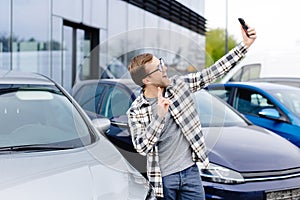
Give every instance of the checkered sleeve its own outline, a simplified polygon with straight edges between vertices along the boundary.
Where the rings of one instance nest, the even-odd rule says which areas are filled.
[[[205,87],[209,84],[216,80],[216,79],[221,77],[236,65],[245,55],[248,49],[247,48],[243,42],[241,42],[234,48],[215,63],[208,68],[201,70],[203,71],[188,74],[183,77],[185,82],[189,83],[190,91],[195,92]]]
[[[153,148],[157,142],[159,138],[165,123],[165,119],[163,118],[158,117],[157,115],[153,116],[153,120],[149,121],[146,120],[150,118],[147,112],[142,112],[133,108],[127,112],[128,118],[129,131],[130,131],[132,141],[134,146],[138,153],[142,155],[147,155]]]

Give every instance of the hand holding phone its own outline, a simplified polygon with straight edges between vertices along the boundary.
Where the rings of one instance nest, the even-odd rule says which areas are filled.
[[[242,27],[244,30],[247,36],[249,37],[249,34],[247,33],[248,27],[245,22],[243,18],[238,18],[239,21],[242,26]]]

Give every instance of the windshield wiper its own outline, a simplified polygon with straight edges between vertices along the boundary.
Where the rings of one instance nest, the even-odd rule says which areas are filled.
[[[58,150],[62,150],[71,149],[75,147],[57,146],[58,145],[41,144],[32,144],[30,145],[24,145],[14,146],[0,147],[0,152],[13,152],[30,151],[47,151]]]
[[[30,86],[18,85],[10,85],[10,87],[1,87],[1,84],[0,86],[0,90],[1,88],[0,95],[14,92],[21,91],[44,91],[60,95],[64,94],[54,86],[39,86],[39,85],[28,87]]]

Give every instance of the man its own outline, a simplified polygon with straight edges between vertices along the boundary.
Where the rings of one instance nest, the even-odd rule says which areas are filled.
[[[134,82],[143,88],[141,95],[137,97],[127,112],[130,132],[135,149],[142,155],[147,155],[147,174],[150,182],[153,186],[157,197],[161,199],[187,199],[196,200],[205,199],[204,191],[201,179],[196,162],[201,162],[205,168],[210,164],[208,159],[200,122],[193,100],[192,93],[199,90],[223,75],[227,72],[239,61],[243,58],[248,49],[256,39],[256,32],[252,27],[248,28],[247,33],[241,28],[243,41],[209,68],[202,71],[181,76],[176,76],[169,79],[166,72],[167,68],[162,60],[148,53],[139,55],[133,58],[129,64],[128,69]]]

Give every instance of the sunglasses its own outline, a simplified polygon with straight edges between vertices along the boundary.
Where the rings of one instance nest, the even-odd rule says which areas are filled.
[[[158,68],[153,71],[145,75],[144,78],[156,72],[157,71],[158,71],[162,72],[163,68],[165,65],[165,63],[163,59],[161,58],[159,58],[160,63],[159,64],[157,67]]]

